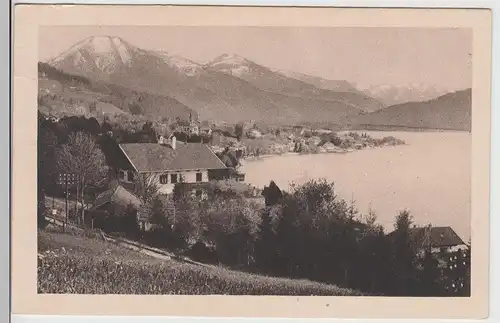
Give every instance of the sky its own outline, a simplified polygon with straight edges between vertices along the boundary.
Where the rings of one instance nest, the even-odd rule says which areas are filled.
[[[471,29],[433,28],[393,28],[331,27],[267,27],[131,26],[52,26],[39,29],[39,60],[45,61],[58,55],[79,41],[92,36],[117,36],[138,47],[149,50],[159,50],[182,56],[200,63],[205,63],[224,53],[241,55],[255,62],[268,67],[295,71],[318,76],[333,80],[345,80],[363,87],[374,85],[403,85],[411,83],[421,83],[438,86],[450,90],[458,90],[471,87],[472,81],[472,33]]]

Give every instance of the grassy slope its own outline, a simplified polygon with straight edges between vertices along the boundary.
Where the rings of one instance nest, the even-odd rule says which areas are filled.
[[[38,238],[39,259],[38,264],[38,293],[115,294],[190,294],[267,295],[337,295],[354,296],[359,294],[351,290],[314,282],[261,276],[234,271],[218,267],[206,267],[179,262],[172,260],[168,261],[156,259],[138,252],[132,251],[104,241],[76,235],[63,234],[54,232],[40,231]]]

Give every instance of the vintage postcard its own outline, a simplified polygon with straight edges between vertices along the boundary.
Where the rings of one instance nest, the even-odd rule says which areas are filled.
[[[441,9],[358,9],[338,8],[55,5],[21,5],[15,6],[12,187],[12,310],[14,314],[75,314],[338,318],[483,318],[488,315],[489,185],[491,42],[491,14],[489,10]]]

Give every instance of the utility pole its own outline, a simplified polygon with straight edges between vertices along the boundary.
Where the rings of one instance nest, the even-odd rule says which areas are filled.
[[[59,184],[64,187],[65,191],[65,219],[63,222],[63,232],[67,231],[66,230],[66,226],[68,221],[69,201],[69,186],[75,183],[75,174],[69,173],[61,173],[63,174],[59,174]]]

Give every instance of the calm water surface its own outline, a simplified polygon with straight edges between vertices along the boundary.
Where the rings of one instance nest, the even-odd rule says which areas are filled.
[[[250,160],[245,161],[246,181],[259,187],[269,184],[269,180],[274,180],[281,189],[288,190],[290,182],[302,183],[312,178],[325,178],[335,182],[336,191],[339,196],[349,201],[353,198],[360,212],[366,213],[370,207],[376,211],[379,222],[389,231],[393,229],[394,218],[400,210],[408,209],[412,214],[417,224],[450,225],[466,242],[470,235],[470,214],[471,134],[460,132],[441,132],[437,133],[421,132],[369,132],[370,135],[377,138],[390,135],[405,140],[408,145],[402,146],[375,148],[343,154],[330,154],[275,156],[254,161]]]

